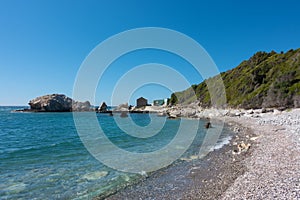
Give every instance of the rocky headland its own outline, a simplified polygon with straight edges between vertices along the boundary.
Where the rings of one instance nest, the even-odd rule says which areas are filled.
[[[38,97],[29,101],[29,103],[28,103],[30,107],[29,109],[18,110],[16,111],[23,112],[70,112],[74,111],[78,112],[87,111],[92,111],[94,110],[91,106],[90,102],[88,101],[83,102],[75,101],[69,97],[63,94],[48,94],[50,95],[46,95]]]

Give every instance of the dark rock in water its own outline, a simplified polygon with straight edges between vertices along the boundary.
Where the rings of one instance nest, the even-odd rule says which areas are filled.
[[[86,101],[87,102],[78,102],[73,100],[65,95],[61,94],[51,94],[49,95],[45,95],[34,99],[29,101],[30,109],[27,111],[38,112],[61,112],[82,111],[89,111],[91,110],[91,106],[90,102]]]
[[[128,116],[127,112],[121,112],[120,117],[124,118],[127,117],[128,117]]]
[[[104,101],[102,104],[98,109],[99,112],[107,112],[108,107],[106,103]]]
[[[131,110],[133,109],[133,106],[131,105],[129,105],[128,109]]]
[[[13,112],[31,112],[31,110],[27,108],[23,109],[19,109],[11,111]]]
[[[144,114],[145,113],[149,113],[149,111],[139,110],[132,110],[128,112],[133,113],[140,113]]]
[[[177,117],[173,116],[168,116],[167,119],[179,119]]]
[[[206,130],[207,129],[212,127],[210,122],[207,122],[205,126]]]

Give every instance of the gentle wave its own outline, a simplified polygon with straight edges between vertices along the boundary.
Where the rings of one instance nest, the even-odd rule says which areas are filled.
[[[38,151],[50,149],[54,147],[58,147],[62,148],[72,146],[70,142],[60,142],[51,144],[36,146],[32,146],[17,148],[9,148],[0,151],[1,154],[9,154],[22,153],[26,153],[32,151]]]
[[[224,146],[230,143],[230,142],[232,138],[232,136],[228,136],[226,137],[221,139],[221,141],[218,141],[216,145],[214,146],[212,150],[216,150],[220,149]]]

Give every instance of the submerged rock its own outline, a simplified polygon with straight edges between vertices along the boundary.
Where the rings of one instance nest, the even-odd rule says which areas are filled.
[[[82,179],[91,181],[96,180],[97,180],[104,177],[108,175],[108,172],[106,171],[97,171],[93,172],[86,174],[82,177]]]
[[[127,117],[128,117],[128,115],[126,111],[122,111],[120,115],[120,117],[124,118]]]

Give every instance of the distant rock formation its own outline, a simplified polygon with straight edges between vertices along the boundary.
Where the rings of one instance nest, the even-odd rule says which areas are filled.
[[[92,110],[91,105],[89,101],[82,102],[74,101],[73,102],[72,107],[72,111],[82,112],[85,111],[92,111],[93,109]]]
[[[115,107],[114,112],[118,112],[127,111],[128,113],[129,109],[128,103],[123,103],[125,104],[120,104],[116,109]]]
[[[106,103],[104,101],[102,104],[98,109],[99,112],[107,112],[108,107]]]
[[[83,102],[78,102],[73,100],[65,95],[61,94],[49,94],[51,95],[46,95],[38,97],[29,101],[30,109],[27,111],[38,112],[62,112],[81,111],[91,111],[91,105],[89,101]]]

